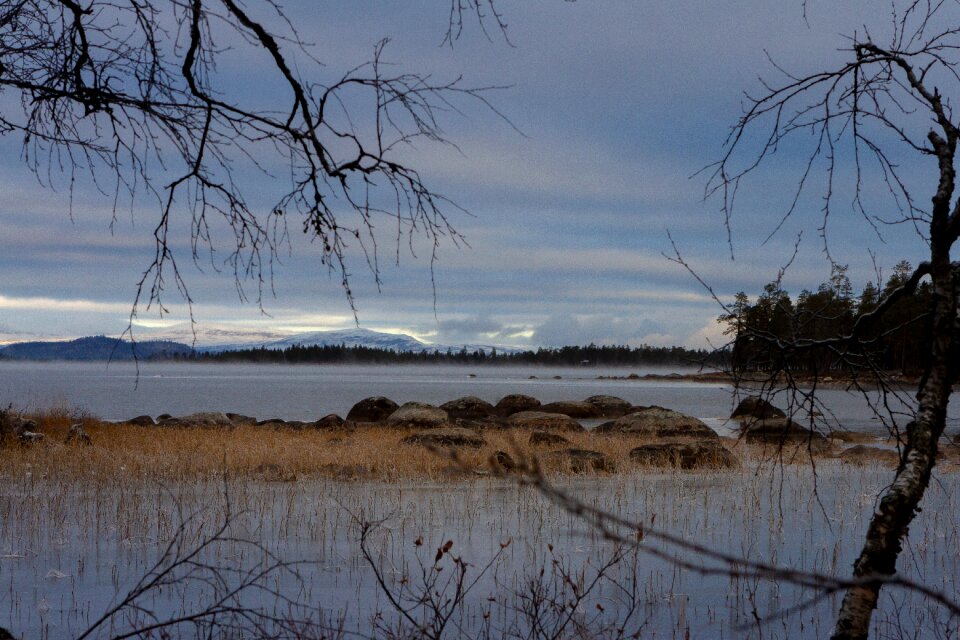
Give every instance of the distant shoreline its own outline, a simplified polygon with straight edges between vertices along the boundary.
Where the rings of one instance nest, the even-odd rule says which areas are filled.
[[[659,374],[651,373],[640,375],[633,374],[626,376],[598,376],[599,379],[619,380],[674,381],[708,383],[738,384],[748,388],[770,385],[770,378],[759,374],[746,374],[738,376],[726,371],[710,371],[712,372]],[[806,388],[815,385],[822,388],[843,390],[855,388],[857,384],[872,388],[877,386],[875,380],[868,378],[857,378],[838,376],[814,376],[807,374],[795,374],[792,381],[795,385]],[[919,385],[920,377],[888,374],[887,383],[898,388],[910,388]],[[775,386],[780,388],[786,385],[782,375],[775,380]],[[954,388],[960,388],[959,384]]]

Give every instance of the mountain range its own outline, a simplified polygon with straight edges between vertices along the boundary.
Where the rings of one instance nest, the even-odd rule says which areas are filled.
[[[102,336],[85,337],[69,341],[43,341],[14,343],[0,349],[0,358],[23,360],[32,360],[49,361],[53,360],[90,361],[98,360],[129,361],[137,358],[142,360],[189,354],[193,351],[189,346],[171,341],[159,340],[137,341],[135,347],[131,342]]]
[[[137,341],[134,346],[131,342],[103,336],[87,337],[69,341],[43,341],[14,343],[0,349],[0,358],[24,360],[70,360],[74,361],[109,360],[123,360],[161,358],[177,355],[188,355],[194,351],[202,353],[221,353],[227,351],[258,349],[282,350],[294,346],[328,346],[365,347],[412,353],[458,351],[464,348],[471,352],[481,350],[488,353],[495,349],[501,353],[514,353],[518,349],[491,345],[462,345],[454,346],[425,343],[411,336],[403,334],[392,334],[357,328],[343,330],[308,332],[277,339],[212,345],[199,345],[193,348],[185,344],[168,340],[151,340]]]

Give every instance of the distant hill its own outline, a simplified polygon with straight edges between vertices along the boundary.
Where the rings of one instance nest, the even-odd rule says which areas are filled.
[[[43,361],[58,360],[81,361],[113,360],[128,361],[136,357],[142,360],[189,356],[193,354],[217,354],[261,348],[279,352],[292,347],[329,347],[364,348],[414,354],[440,352],[480,351],[488,354],[494,350],[502,354],[516,353],[517,349],[488,345],[459,345],[455,346],[428,344],[406,334],[391,334],[364,329],[308,332],[273,340],[200,346],[194,349],[185,344],[169,340],[150,340],[136,341],[135,348],[130,342],[104,336],[86,337],[70,341],[45,341],[14,343],[0,349],[0,358]]]
[[[170,341],[137,341],[134,346],[131,342],[103,336],[81,338],[70,341],[40,342],[28,342],[16,343],[0,348],[0,358],[23,360],[41,360],[94,361],[103,360],[128,361],[137,358],[142,359],[161,358],[177,355],[181,356],[190,354],[194,351],[187,345]]]
[[[494,349],[502,353],[511,353],[518,350],[507,347],[488,345],[461,345],[451,346],[426,343],[406,334],[393,334],[358,328],[341,330],[308,332],[270,341],[201,346],[197,347],[197,352],[214,354],[230,351],[240,351],[261,348],[280,351],[295,346],[307,347],[342,346],[349,348],[362,347],[412,353],[458,351],[464,348],[471,352],[479,350],[488,353]]]

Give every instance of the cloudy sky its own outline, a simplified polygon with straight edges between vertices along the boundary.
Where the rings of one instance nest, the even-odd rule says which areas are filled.
[[[378,40],[391,38],[385,56],[403,70],[427,73],[438,79],[462,76],[469,86],[504,86],[488,95],[512,126],[475,104],[444,115],[444,130],[457,147],[420,144],[405,155],[429,183],[470,213],[449,212],[470,246],[442,245],[434,271],[436,299],[432,292],[429,261],[403,247],[382,246],[380,291],[359,257],[349,264],[361,327],[406,332],[431,342],[503,344],[525,346],[598,343],[702,346],[720,338],[715,318],[722,310],[690,272],[665,257],[673,252],[668,232],[687,261],[723,300],[742,290],[755,295],[788,259],[801,232],[800,251],[783,281],[789,291],[815,287],[830,274],[820,226],[820,178],[788,223],[766,243],[788,205],[802,157],[787,150],[743,187],[729,244],[718,200],[703,200],[706,177],[696,172],[722,155],[724,138],[741,111],[745,92],[759,92],[759,76],[778,77],[767,56],[786,69],[806,73],[838,61],[844,35],[869,26],[880,41],[889,20],[888,3],[808,2],[805,17],[800,2],[569,2],[546,0],[502,4],[510,43],[494,32],[488,40],[471,21],[453,47],[443,46],[449,2],[288,2],[284,6],[323,68],[300,67],[301,74],[338,74],[369,59]],[[78,183],[71,204],[66,189],[48,190],[24,165],[19,137],[0,136],[0,341],[74,337],[96,333],[119,334],[127,325],[137,280],[151,260],[156,208],[140,202],[110,226],[111,200],[87,183]],[[354,320],[337,277],[320,265],[317,249],[298,236],[299,223],[292,223],[290,250],[283,249],[264,308],[240,301],[231,274],[190,263],[188,246],[178,247],[202,342],[235,339],[237,333],[284,333],[352,327]],[[856,289],[903,258],[917,262],[924,245],[915,232],[897,227],[877,233],[851,210],[840,186],[839,206],[829,220],[827,242],[834,259],[848,264]],[[138,336],[189,337],[187,307],[171,294],[166,314],[142,309],[134,324]],[[222,70],[236,97],[260,102],[271,98],[265,61],[253,57],[234,68]],[[246,190],[269,193],[272,177],[250,175]],[[929,167],[919,163],[906,173],[924,190]],[[0,96],[0,107],[11,108],[10,96]]]

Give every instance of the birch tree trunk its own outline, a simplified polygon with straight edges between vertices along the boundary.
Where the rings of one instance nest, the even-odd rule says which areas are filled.
[[[957,337],[960,332],[960,288],[957,281],[957,270],[950,260],[950,251],[955,239],[960,202],[951,213],[950,205],[954,190],[957,131],[945,117],[941,121],[946,140],[932,131],[928,136],[939,159],[940,177],[937,193],[933,198],[930,241],[933,289],[930,364],[919,386],[917,415],[907,427],[904,457],[893,482],[884,492],[869,525],[864,546],[854,565],[854,579],[860,583],[846,590],[832,637],[836,640],[859,640],[868,638],[872,614],[876,608],[884,577],[895,575],[896,562],[929,482],[936,460],[938,441],[944,430],[949,399],[956,376]],[[938,111],[939,99],[934,101],[934,113]]]

